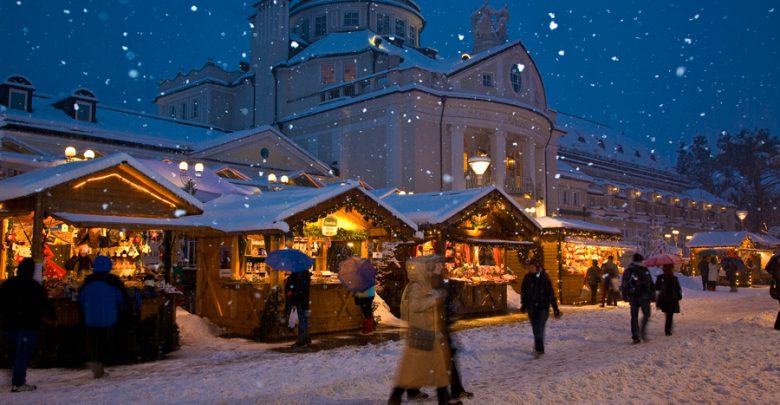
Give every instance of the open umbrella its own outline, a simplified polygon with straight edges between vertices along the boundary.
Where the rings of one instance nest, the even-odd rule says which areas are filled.
[[[342,261],[339,266],[338,278],[344,287],[349,291],[364,291],[375,284],[376,276],[376,270],[369,260],[355,257],[351,257]]]
[[[746,267],[744,263],[740,258],[736,257],[725,257],[721,259],[721,265],[725,268],[729,266],[733,265],[735,270],[739,272],[743,271],[747,268]]]
[[[295,249],[281,249],[269,253],[265,261],[267,265],[276,270],[290,272],[302,272],[307,270],[312,267],[314,260],[304,253]]]
[[[696,254],[699,256],[716,256],[722,253],[719,250],[715,249],[705,249],[700,251]]]
[[[676,265],[682,264],[682,260],[679,256],[663,253],[651,256],[644,261],[644,265],[650,267],[659,267],[663,265],[669,264]]]

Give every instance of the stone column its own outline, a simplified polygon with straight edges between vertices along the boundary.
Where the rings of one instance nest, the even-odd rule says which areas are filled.
[[[465,190],[465,181],[463,168],[464,146],[464,139],[465,127],[452,125],[454,126],[449,126],[451,138],[451,166],[452,186],[452,190]]]
[[[492,138],[491,153],[491,162],[493,173],[493,181],[496,187],[503,190],[505,186],[506,172],[506,138],[507,134],[505,130],[497,130]]]

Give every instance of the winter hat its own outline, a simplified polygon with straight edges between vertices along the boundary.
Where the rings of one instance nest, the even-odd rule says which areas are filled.
[[[93,264],[93,273],[109,273],[112,268],[112,264],[111,259],[105,256],[99,255],[94,259]]]
[[[633,256],[633,261],[636,262],[641,262],[644,260],[644,256],[639,253],[635,253]]]

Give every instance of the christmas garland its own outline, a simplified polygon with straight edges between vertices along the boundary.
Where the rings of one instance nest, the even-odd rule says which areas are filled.
[[[337,240],[360,241],[364,241],[368,239],[368,232],[361,230],[350,230],[339,228],[336,235],[332,237]],[[312,237],[324,237],[321,228],[315,225],[309,225],[304,228],[303,236]]]

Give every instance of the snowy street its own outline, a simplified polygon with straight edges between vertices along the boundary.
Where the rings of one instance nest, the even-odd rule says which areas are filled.
[[[461,346],[460,362],[466,387],[477,395],[467,403],[742,403],[765,404],[776,403],[780,376],[780,334],[771,328],[778,308],[765,288],[741,289],[736,295],[725,291],[708,293],[684,287],[697,287],[695,280],[683,280],[682,314],[675,320],[675,336],[663,336],[663,313],[653,310],[648,343],[631,345],[628,306],[623,302],[617,309],[563,308],[564,318],[547,323],[547,354],[534,361],[530,325],[526,322],[470,329],[455,334]],[[39,387],[37,392],[12,394],[3,390],[0,399],[3,404],[56,403],[246,403],[269,404],[384,404],[391,388],[401,342],[391,341],[375,345],[291,354],[270,350],[272,345],[214,338],[197,317],[180,316],[184,347],[165,361],[107,369],[110,375],[102,380],[93,380],[87,370],[31,370],[28,379]],[[436,403],[433,398],[422,403]],[[435,397],[432,388],[425,390]]]

